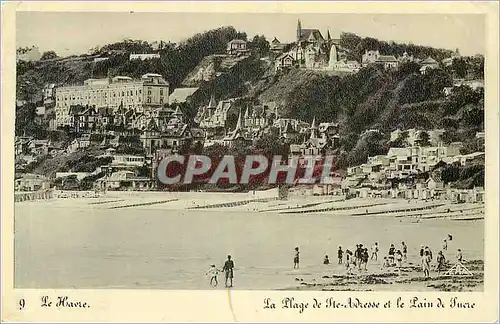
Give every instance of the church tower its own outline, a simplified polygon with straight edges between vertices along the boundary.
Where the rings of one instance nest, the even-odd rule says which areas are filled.
[[[297,41],[299,41],[301,37],[302,33],[301,22],[299,18],[297,25]]]

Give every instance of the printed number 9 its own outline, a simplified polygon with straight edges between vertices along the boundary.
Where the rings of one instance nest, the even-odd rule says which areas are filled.
[[[20,310],[24,309],[25,305],[26,304],[25,299],[20,299],[19,302]]]

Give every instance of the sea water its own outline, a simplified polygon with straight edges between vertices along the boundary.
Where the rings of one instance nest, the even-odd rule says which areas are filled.
[[[447,258],[453,259],[458,248],[463,250],[464,258],[470,260],[483,259],[484,221],[455,221],[443,219],[423,220],[417,223],[400,218],[375,216],[345,216],[322,214],[286,214],[259,212],[197,210],[182,210],[148,207],[110,209],[106,204],[93,205],[83,201],[78,203],[59,203],[37,202],[15,204],[15,288],[95,288],[158,289],[212,289],[205,274],[212,263],[221,269],[228,254],[232,255],[235,264],[234,289],[280,289],[298,286],[296,278],[307,277],[319,278],[323,275],[344,274],[346,269],[337,265],[337,248],[354,250],[356,244],[360,243],[369,248],[375,241],[380,245],[379,260],[386,253],[391,243],[398,249],[403,241],[407,243],[409,260],[418,263],[418,253],[421,245],[429,245],[436,255],[444,239],[450,234],[454,237],[448,244]],[[294,247],[300,248],[300,269],[293,269]],[[329,256],[332,265],[326,266],[322,264],[325,255]],[[223,275],[220,275],[218,289],[223,289]]]

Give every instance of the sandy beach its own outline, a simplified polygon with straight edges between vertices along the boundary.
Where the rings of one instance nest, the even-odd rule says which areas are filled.
[[[453,204],[443,201],[412,201],[389,199],[354,199],[345,201],[342,196],[292,197],[284,201],[277,200],[270,194],[127,192],[110,192],[98,198],[58,198],[47,200],[15,203],[15,286],[19,288],[95,288],[160,289],[224,289],[223,284],[216,288],[211,288],[206,272],[212,263],[221,268],[227,254],[232,254],[235,264],[234,289],[342,290],[479,291],[483,289],[484,231],[484,204]],[[429,280],[423,281],[418,253],[421,245],[428,245],[436,255],[443,239],[449,234],[454,235],[445,254],[451,266],[455,263],[455,254],[458,248],[463,249],[464,264],[474,275],[466,278],[437,278],[437,273],[433,269]],[[380,248],[379,261],[368,263],[367,271],[356,271],[348,276],[345,267],[337,264],[337,250],[339,246],[352,250],[358,242],[368,247],[378,241]],[[404,240],[408,246],[408,262],[404,264],[400,275],[394,268],[381,268],[380,260],[393,243],[398,249]],[[301,255],[300,269],[292,269],[294,246],[300,247]],[[322,261],[326,253],[333,264],[323,266]],[[219,282],[223,282],[223,276],[219,275]]]

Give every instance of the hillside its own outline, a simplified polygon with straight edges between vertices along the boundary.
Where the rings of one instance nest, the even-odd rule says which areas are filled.
[[[225,54],[226,43],[234,38],[246,39],[246,34],[237,32],[233,27],[225,27],[196,35],[182,44],[167,44],[158,50],[161,58],[144,61],[129,61],[128,54],[134,52],[153,52],[152,46],[146,42],[128,41],[109,45],[95,50],[93,54],[28,63],[20,62],[17,67],[18,98],[34,102],[45,83],[80,83],[87,78],[121,74],[137,77],[146,72],[154,72],[163,74],[174,88],[182,86],[196,86],[200,89],[193,95],[190,103],[182,106],[185,116],[193,117],[200,105],[207,104],[213,94],[217,100],[240,97],[243,101],[259,103],[273,101],[278,104],[280,115],[311,122],[314,117],[319,122],[340,122],[341,147],[336,151],[339,158],[337,164],[342,168],[364,162],[367,156],[386,152],[390,132],[396,129],[420,128],[424,129],[441,128],[446,130],[445,136],[446,142],[463,141],[467,152],[476,148],[475,133],[484,130],[484,90],[476,90],[463,86],[455,89],[449,97],[444,97],[443,88],[452,86],[454,78],[465,76],[481,79],[483,74],[484,58],[478,57],[454,60],[452,65],[431,71],[424,75],[419,73],[419,64],[406,62],[393,72],[376,66],[363,67],[358,73],[349,75],[314,71],[296,68],[278,74],[274,73],[274,63],[259,51],[244,57],[232,57]],[[439,61],[452,51],[413,45],[388,43],[347,33],[342,35],[340,42],[357,59],[367,49],[377,49],[386,54],[401,55],[405,50],[419,58],[433,56]],[[34,106],[27,109],[19,109],[16,130],[32,132],[38,131],[32,124]],[[381,132],[360,136],[368,129],[375,129]],[[106,61],[94,62],[94,57],[108,57]]]

